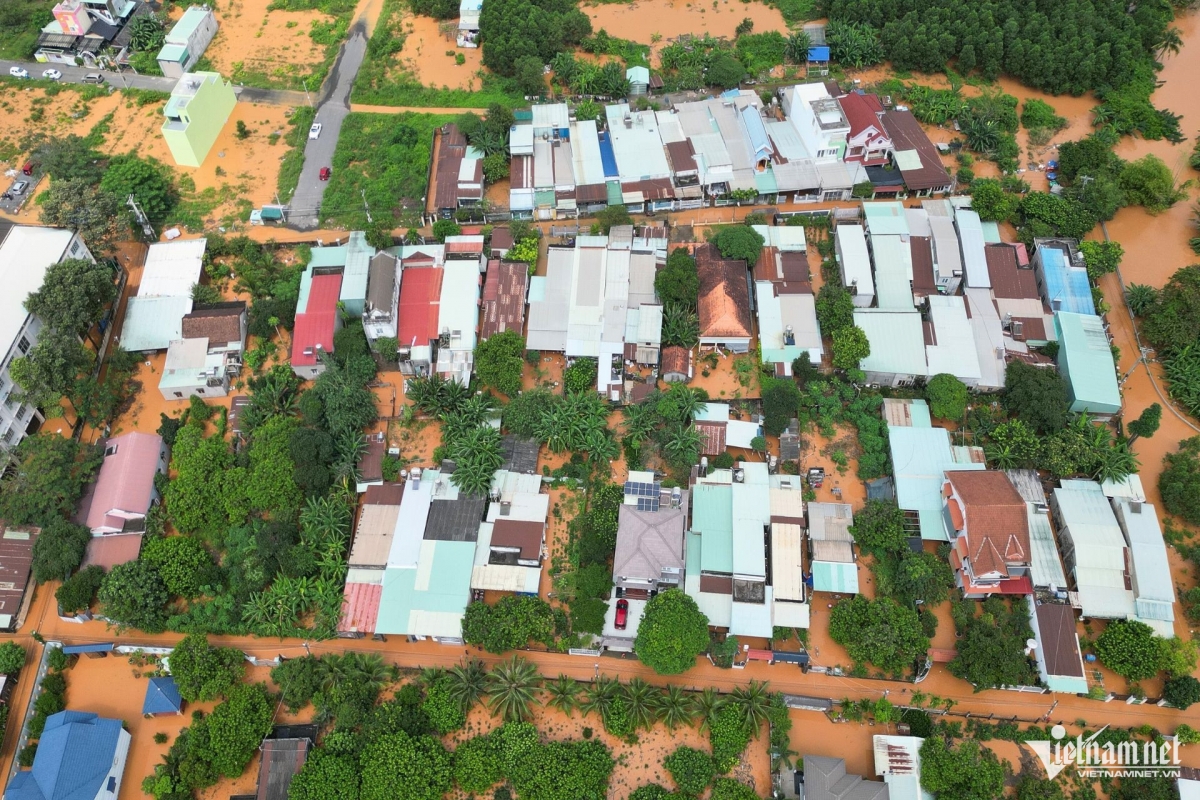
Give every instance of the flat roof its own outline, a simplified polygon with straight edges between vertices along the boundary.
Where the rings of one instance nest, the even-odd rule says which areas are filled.
[[[731,486],[706,483],[700,483],[692,488],[692,524],[691,529],[703,537],[700,562],[701,571],[732,574],[734,565],[733,542],[733,502]]]
[[[62,260],[74,236],[71,230],[18,225],[10,228],[0,244],[0,285],[4,285],[4,291],[0,293],[0,347],[7,349],[15,339],[23,326],[27,316],[24,303],[29,294],[40,289],[47,269]]]
[[[913,277],[913,268],[910,245],[901,235],[879,235],[872,232],[870,241],[874,256],[876,307],[880,309],[899,310],[908,310],[914,307],[911,285]]]
[[[866,227],[872,236],[885,235],[895,235],[908,236],[910,231],[904,205],[898,201],[863,201],[862,206]]]
[[[955,213],[955,222],[959,237],[965,272],[965,280],[967,285],[974,288],[991,288],[991,278],[989,273],[981,221],[977,213],[968,209],[958,208]]]

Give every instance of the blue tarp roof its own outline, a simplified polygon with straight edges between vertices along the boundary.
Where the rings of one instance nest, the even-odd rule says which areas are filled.
[[[122,732],[122,723],[118,720],[102,718],[96,714],[74,711],[63,711],[49,717],[39,743],[32,770],[19,772],[11,779],[4,793],[5,800],[94,800],[103,786],[113,763]],[[118,787],[113,787],[114,796]]]
[[[826,46],[816,46],[810,47],[808,55],[808,61],[813,62],[830,62],[830,47]]]
[[[99,643],[69,646],[64,646],[62,649],[66,655],[96,652],[111,652],[114,648],[114,643]]]
[[[1069,267],[1066,263],[1063,252],[1055,247],[1040,247],[1039,252],[1046,284],[1046,295],[1051,304],[1052,309],[1081,314],[1095,315],[1096,313],[1086,269],[1081,267]],[[1056,299],[1061,305],[1055,307]]]
[[[147,688],[143,706],[142,714],[154,714],[180,712],[183,702],[173,677],[167,676],[151,678]]]
[[[601,157],[604,173],[606,178],[619,178],[619,172],[613,147],[607,131],[600,131],[598,137]]]

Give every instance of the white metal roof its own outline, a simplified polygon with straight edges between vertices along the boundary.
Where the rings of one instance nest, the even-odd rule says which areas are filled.
[[[904,206],[898,201],[875,201],[871,202],[863,201],[862,206],[867,229],[872,236],[881,235],[902,235],[906,236],[910,233]]]
[[[858,225],[838,225],[835,230],[837,246],[844,285],[848,287],[856,284],[859,294],[874,295],[875,291],[870,259],[863,227]]]
[[[630,308],[636,308],[644,304],[655,304],[657,299],[654,287],[654,281],[657,273],[656,256],[649,252],[632,252],[629,265],[629,280],[628,303]]]
[[[980,218],[976,212],[961,208],[956,210],[955,220],[960,241],[967,286],[975,288],[991,288],[990,274],[987,267],[985,251],[985,242]]]
[[[768,134],[775,146],[777,153],[790,162],[811,159],[811,155],[795,128],[789,122],[777,120],[766,120],[764,124]]]
[[[430,509],[434,489],[441,476],[440,471],[428,469],[422,471],[419,481],[410,480],[405,488],[397,518],[387,562],[388,568],[415,569],[418,563],[423,536]]]
[[[206,238],[150,244],[138,291],[138,297],[167,296],[176,297],[191,296],[192,286],[200,281],[203,257],[207,244]]]
[[[1027,503],[1027,520],[1029,525],[1031,548],[1031,575],[1035,587],[1044,588],[1053,587],[1061,591],[1068,586],[1061,559],[1047,511],[1036,508],[1033,504]]]
[[[929,315],[935,343],[926,347],[926,353],[929,375],[948,373],[969,384],[977,382],[981,376],[979,360],[974,344],[974,333],[967,315],[963,297],[935,294],[928,297]]]
[[[982,288],[965,288],[964,294],[968,307],[980,369],[979,388],[999,388],[1004,386],[1006,367],[1006,349],[1001,321],[992,299],[991,289]]]
[[[514,125],[510,128],[510,153],[513,155],[532,155],[533,151],[533,128],[531,124],[520,124]]]
[[[877,307],[881,309],[904,310],[913,309],[914,303],[911,289],[912,271],[911,251],[907,241],[898,235],[878,235],[871,233],[870,242],[874,257],[875,275],[875,290]]]
[[[28,295],[40,289],[47,269],[68,256],[67,249],[76,235],[70,230],[19,225],[11,228],[0,246],[0,309],[0,347],[6,352],[24,325],[28,315],[23,305]],[[91,260],[91,254],[81,244],[79,257]]]
[[[623,342],[626,326],[626,315],[628,310],[629,276],[630,258],[631,254],[629,250],[606,250],[604,302],[601,340],[607,342]]]
[[[953,221],[950,217],[930,213],[928,219],[929,226],[933,240],[933,254],[935,265],[935,269],[939,278],[952,279],[956,274],[961,277],[963,268],[958,236]]]
[[[569,108],[565,102],[555,104],[544,104],[532,106],[532,127],[536,129],[546,128],[567,129],[570,121]]]
[[[571,290],[576,265],[574,249],[551,247],[548,252],[547,273],[541,284],[544,295],[536,301],[531,291],[527,330],[527,347],[533,350],[564,351],[566,346]]]
[[[572,123],[572,134],[575,182],[579,185],[598,184],[606,183],[595,120],[580,120]]]
[[[478,262],[466,260],[445,261],[440,300],[438,325],[440,330],[460,331],[460,337],[452,340],[451,349],[473,351],[475,346],[480,292]]]
[[[655,116],[658,124],[659,134],[663,143],[666,144],[685,141],[685,136],[677,114],[673,111],[655,111]]]
[[[1173,605],[1176,599],[1171,571],[1166,548],[1155,507],[1151,504],[1119,498],[1111,501],[1116,515],[1130,547],[1132,564],[1132,579],[1139,616],[1146,616],[1153,619],[1174,620]]]
[[[654,111],[631,112],[627,104],[615,104],[606,107],[609,135],[622,182],[634,182],[649,179],[671,177],[671,172],[663,143],[658,132],[658,123]]]
[[[915,308],[904,311],[894,311],[882,309],[855,309],[853,322],[866,333],[870,346],[870,354],[860,364],[861,371],[874,373],[921,376],[928,375],[921,315]]]
[[[803,570],[803,529],[799,524],[787,523],[771,523],[772,581],[776,599],[800,602],[806,600]]]
[[[129,299],[120,336],[120,347],[130,352],[147,352],[167,349],[171,342],[182,338],[182,318],[192,310],[193,303],[189,294],[185,296],[173,296],[133,297]]]

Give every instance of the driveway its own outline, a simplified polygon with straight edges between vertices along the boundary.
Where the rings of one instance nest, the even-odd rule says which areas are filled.
[[[27,70],[31,79],[41,79],[44,70],[52,68],[62,72],[61,83],[81,83],[85,75],[98,72],[104,76],[107,84],[116,89],[133,88],[171,92],[178,79],[165,77],[138,75],[131,73],[118,72],[59,64],[7,61],[0,60],[0,74],[8,76],[10,67],[19,66]]]
[[[306,140],[304,163],[297,187],[288,204],[291,209],[288,227],[301,230],[312,230],[318,227],[319,212],[327,183],[319,180],[319,172],[322,167],[331,166],[343,122],[350,111],[350,94],[357,73],[364,59],[367,44],[366,23],[360,19],[353,27],[349,39],[345,42],[325,83],[317,105],[316,121],[322,124],[323,128],[319,138]]]
[[[4,190],[0,197],[0,211],[10,214],[15,214],[34,196],[36,188],[42,177],[40,170],[34,172],[33,176],[27,176],[22,173],[19,167],[8,170],[0,178],[0,186]],[[28,184],[19,195],[14,195],[11,190],[20,182]]]

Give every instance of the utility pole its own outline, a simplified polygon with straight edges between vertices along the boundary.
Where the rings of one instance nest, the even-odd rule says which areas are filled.
[[[149,239],[154,240],[154,229],[139,206],[132,192],[127,198],[127,204],[135,214],[145,236]]]
[[[312,102],[307,85],[307,78],[303,79],[303,84],[306,96],[307,101],[310,107],[312,107]]]
[[[366,216],[369,223],[373,224],[373,221],[365,195],[365,189],[360,189],[360,192],[363,198],[364,208],[366,212]]]

